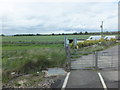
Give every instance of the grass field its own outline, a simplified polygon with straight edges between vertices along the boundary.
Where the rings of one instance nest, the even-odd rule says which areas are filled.
[[[61,42],[62,41],[63,43],[64,39],[65,36],[64,35],[61,35],[57,36],[8,36],[2,37],[2,41],[5,42],[11,42],[9,41],[13,42],[17,42],[22,41],[29,42],[33,41],[42,42]],[[71,38],[77,38],[82,39],[86,39],[91,35],[66,35],[66,37]]]
[[[3,36],[2,39],[2,61],[3,79],[3,83],[7,83],[11,78],[12,80],[11,73],[14,72],[15,72],[19,74],[21,73],[25,74],[26,73],[32,73],[43,70],[44,69],[54,67],[63,67],[65,66],[66,58],[66,54],[64,48],[64,36],[62,35],[60,36]],[[82,39],[86,39],[91,35],[69,35],[66,37],[71,38],[77,38]],[[86,51],[88,50],[89,52],[90,48],[89,47]],[[99,49],[101,49],[101,47],[96,48]]]
[[[12,72],[21,73],[31,73],[43,70],[44,69],[52,67],[63,67],[66,61],[66,56],[64,48],[64,36],[60,35],[62,36],[6,36],[2,37],[2,62],[3,78],[3,83],[7,83],[11,78],[12,80],[11,74]],[[89,35],[69,35],[68,38],[74,38],[85,39],[89,37]],[[41,43],[38,43],[39,42]],[[43,43],[44,42],[46,43]]]

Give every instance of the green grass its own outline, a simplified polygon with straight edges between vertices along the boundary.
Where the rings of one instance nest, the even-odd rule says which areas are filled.
[[[64,35],[59,35],[61,36],[3,36],[2,39],[3,42],[10,42],[8,41],[15,42],[22,41],[29,42],[33,41],[44,42],[59,42],[64,41]],[[91,35],[66,35],[66,37],[71,38],[77,38],[82,39],[86,39]]]
[[[38,68],[41,70],[49,67],[62,66],[62,63],[63,65],[65,58],[66,60],[65,53],[65,52],[63,48],[39,48],[40,49],[36,48],[37,49],[33,48],[35,49],[22,50],[10,51],[3,51],[3,55],[1,56],[3,56],[2,65],[4,70],[8,69],[13,70],[11,69],[15,70],[14,69],[18,70],[16,69],[20,70],[20,68],[25,67],[25,70],[27,67],[25,66],[28,66],[30,64],[29,68],[31,67],[31,69],[30,69],[28,69],[29,72],[32,68],[34,70],[35,70],[35,68],[38,63],[38,66],[40,66],[36,68],[36,69]],[[29,64],[27,65],[24,64]],[[27,70],[25,71],[26,72]]]
[[[24,50],[33,49],[46,48],[63,48],[65,46],[62,44],[41,44],[39,45],[33,45],[23,46],[25,45],[21,46],[11,45],[4,46],[2,47],[2,51],[9,51],[12,50],[10,51],[17,50]]]
[[[50,44],[51,42],[59,42],[64,41],[64,36],[19,36],[15,37],[11,36],[4,36],[6,37],[2,37],[2,60],[3,78],[3,83],[7,83],[8,81],[12,79],[11,72],[16,72],[20,74],[21,73],[25,74],[26,73],[32,73],[43,70],[44,69],[52,67],[63,67],[66,60],[65,52],[64,48],[64,44]],[[41,43],[36,44],[30,42],[50,42],[50,43],[46,44],[41,44]],[[26,44],[22,43],[16,43],[18,42],[29,42],[31,43]]]
[[[6,82],[6,79],[11,79],[10,73],[13,72],[20,73],[24,73],[24,74],[40,71],[47,68],[56,67],[63,67],[64,63],[66,60],[66,58],[64,48],[32,48],[34,49],[22,50],[17,50],[3,51],[2,67],[3,71],[3,82]]]
[[[21,73],[25,74],[26,73],[32,73],[43,70],[44,69],[52,67],[63,67],[66,61],[66,59],[64,47],[63,43],[56,43],[59,42],[64,42],[64,36],[62,35],[60,36],[14,36],[6,36],[2,37],[2,45],[3,43],[2,50],[2,60],[3,78],[3,83],[7,83],[8,81],[12,79],[11,74],[11,72],[15,72],[19,74]],[[66,37],[71,38],[77,38],[82,39],[86,39],[91,35],[69,35]],[[91,48],[89,49],[85,48],[81,51],[90,51],[90,49],[92,50],[96,50],[96,48]],[[48,44],[36,43],[32,43],[35,42],[49,42]],[[31,42],[27,44],[21,43],[16,43],[18,42]],[[55,43],[50,43],[53,42]],[[100,48],[102,47],[97,47]]]
[[[22,42],[20,41],[29,42],[33,41],[37,42],[35,41],[40,42],[60,42],[64,41],[64,37],[66,36],[68,38],[73,38],[82,39],[86,39],[90,36],[94,36],[92,35],[59,35],[57,36],[2,36],[2,42]],[[107,35],[106,35],[104,36],[109,36]],[[116,34],[116,36],[117,36],[117,35]]]

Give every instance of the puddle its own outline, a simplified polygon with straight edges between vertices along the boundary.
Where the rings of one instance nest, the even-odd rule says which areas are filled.
[[[61,75],[65,75],[67,72],[62,68],[48,68],[48,71],[42,71],[46,73],[46,77],[55,76]]]

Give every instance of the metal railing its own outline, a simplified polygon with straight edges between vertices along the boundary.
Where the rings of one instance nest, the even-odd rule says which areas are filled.
[[[74,69],[117,69],[118,67],[118,62],[119,64],[118,59],[118,55],[117,51],[116,54],[114,51],[114,53],[107,51],[108,52],[103,51],[95,52],[85,52],[87,51],[83,52],[80,52],[80,50],[74,49],[70,49],[70,46],[69,45],[65,47],[67,59],[68,61],[68,68],[69,70]]]

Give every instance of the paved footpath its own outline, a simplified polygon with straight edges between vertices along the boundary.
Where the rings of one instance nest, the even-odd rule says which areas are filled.
[[[110,70],[102,70],[98,71],[92,70],[73,70],[71,71],[67,81],[65,89],[66,88],[104,88],[102,89],[105,90],[109,90],[109,88],[114,88],[118,88],[118,81],[119,83],[118,76],[118,70],[114,70],[110,69],[112,70],[108,69]],[[105,51],[117,51],[118,47],[114,47],[112,48]],[[105,87],[108,89],[104,89]],[[117,89],[113,89],[115,90]]]
[[[102,85],[99,79],[99,78],[98,74],[94,71],[90,71],[89,69],[89,71],[85,70],[75,70],[71,71],[68,81],[66,88],[102,88]]]
[[[118,75],[118,71],[100,71],[101,74],[108,89],[109,88],[118,88],[118,80],[119,82]]]
[[[97,72],[99,71],[87,70],[74,70],[70,72],[70,75],[67,83],[66,88],[104,88],[103,84],[104,85],[105,84],[107,88],[118,88],[118,71],[101,71]],[[104,81],[104,83],[102,83],[102,82],[99,75],[97,74],[100,73]]]

